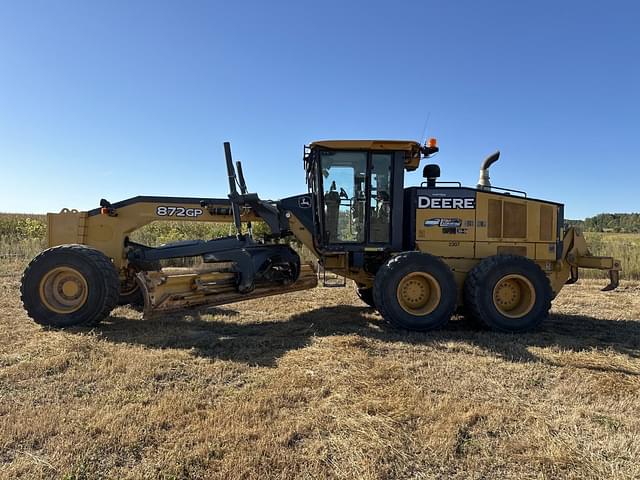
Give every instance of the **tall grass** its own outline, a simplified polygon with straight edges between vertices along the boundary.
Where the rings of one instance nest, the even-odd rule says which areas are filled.
[[[615,233],[587,232],[584,235],[590,250],[594,255],[607,256],[612,256],[621,261],[622,267],[622,277],[628,279],[640,279],[640,234]],[[591,278],[603,278],[607,276],[607,273],[603,271],[585,269],[580,272],[584,277]]]
[[[36,255],[46,247],[46,234],[47,230],[46,223],[46,216],[33,214],[0,214],[0,271],[22,268],[26,263],[30,259]]]

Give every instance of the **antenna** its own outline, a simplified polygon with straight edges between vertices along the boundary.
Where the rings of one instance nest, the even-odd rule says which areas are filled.
[[[431,112],[429,111],[425,120],[421,136],[420,135],[419,139],[422,143],[423,138],[424,139],[426,140],[426,136],[427,129],[431,114]]]

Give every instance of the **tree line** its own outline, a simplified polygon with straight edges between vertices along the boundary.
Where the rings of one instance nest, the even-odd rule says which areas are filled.
[[[584,220],[568,220],[565,222],[571,226],[578,226],[581,230],[589,232],[608,232],[631,233],[640,233],[640,213],[603,213],[592,217],[589,217]]]

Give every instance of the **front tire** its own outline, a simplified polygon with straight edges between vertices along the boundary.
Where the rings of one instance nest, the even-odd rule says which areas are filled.
[[[94,326],[107,316],[116,305],[119,297],[120,283],[118,273],[110,259],[100,251],[88,246],[75,244],[58,246],[45,250],[32,260],[23,273],[21,284],[21,300],[28,315],[36,322],[42,325],[59,328],[75,326]]]
[[[491,329],[506,332],[525,332],[538,327],[547,316],[551,307],[552,291],[549,280],[540,267],[530,259],[515,255],[499,255],[485,258],[469,272],[465,281],[464,295],[465,306],[476,322]]]
[[[429,254],[413,251],[400,254],[392,258],[378,270],[375,278],[373,291],[376,308],[389,323],[396,327],[410,330],[425,331],[443,327],[448,321],[456,308],[457,288],[453,274],[449,266],[440,259]]]

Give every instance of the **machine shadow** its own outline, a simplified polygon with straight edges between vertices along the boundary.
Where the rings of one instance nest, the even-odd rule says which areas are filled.
[[[640,321],[619,320],[615,321],[575,315],[552,315],[538,331],[522,334],[504,334],[476,329],[463,320],[453,320],[445,329],[423,333],[400,331],[387,326],[379,317],[372,315],[373,309],[348,305],[320,308],[295,315],[288,320],[247,323],[234,321],[214,321],[203,318],[212,314],[225,316],[231,319],[241,315],[228,307],[191,312],[188,316],[175,314],[142,321],[117,316],[99,327],[98,332],[101,337],[111,342],[143,345],[148,347],[184,349],[202,357],[242,362],[253,365],[275,366],[277,360],[289,351],[308,346],[313,338],[353,334],[378,341],[421,345],[429,344],[437,348],[444,348],[443,343],[453,341],[461,342],[478,347],[491,354],[512,362],[535,362],[554,363],[531,352],[529,347],[555,347],[561,350],[579,352],[606,348],[640,359]],[[638,372],[615,368],[585,365],[588,369],[614,371],[633,374]]]

